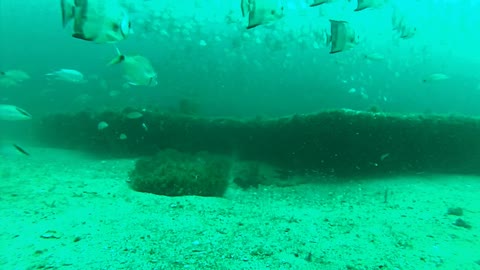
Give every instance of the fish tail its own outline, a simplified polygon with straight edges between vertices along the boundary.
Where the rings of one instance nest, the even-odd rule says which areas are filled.
[[[61,0],[62,21],[63,27],[67,27],[66,26],[73,17],[74,19],[75,9],[75,4],[71,1],[73,0]]]

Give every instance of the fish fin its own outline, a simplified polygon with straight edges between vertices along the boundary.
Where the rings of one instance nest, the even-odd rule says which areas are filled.
[[[125,60],[125,55],[123,55],[120,51],[117,46],[114,45],[115,51],[116,49],[117,56],[110,61],[107,65],[108,66],[110,66],[121,63],[122,62]]]
[[[359,11],[366,9],[368,6],[368,2],[367,4],[365,0],[358,0],[357,2],[357,6],[354,11],[356,12]]]
[[[30,154],[21,147],[16,144],[13,144],[14,148],[21,153],[27,156],[30,156]]]
[[[249,25],[245,28],[247,29],[251,29],[256,27],[260,25],[261,25],[261,23],[257,23],[255,24]]]
[[[107,65],[108,66],[110,66],[121,63],[122,62],[125,60],[125,56],[123,55],[119,55],[117,56],[110,61]]]
[[[323,4],[330,2],[328,1],[314,1],[313,3],[308,6],[313,7],[319,6]]]
[[[369,7],[358,7],[353,11],[356,12],[361,11],[368,8]]]
[[[81,39],[87,41],[93,41],[94,39],[86,37],[84,34],[80,33],[75,33],[71,35],[73,36],[72,37],[79,39]]]
[[[248,3],[249,5],[249,0],[241,0],[241,7],[242,17],[246,17],[244,16],[249,12],[249,8]]]
[[[117,46],[114,45],[115,50],[118,56],[121,56],[122,54],[120,50],[119,50]]]
[[[71,0],[61,0],[62,21],[63,27],[66,27],[70,20],[74,18],[75,11],[75,7],[74,2],[73,4]]]
[[[18,107],[15,107],[16,110],[21,114],[29,118],[33,118],[31,117],[33,116],[26,111]]]

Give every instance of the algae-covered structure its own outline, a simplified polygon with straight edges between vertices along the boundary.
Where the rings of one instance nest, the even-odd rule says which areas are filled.
[[[222,196],[228,186],[231,162],[228,158],[213,155],[206,153],[198,153],[194,155],[187,154],[172,150],[166,150],[152,156],[141,158],[136,162],[135,167],[129,174],[129,184],[136,191],[153,193],[158,195],[177,196],[187,195],[210,196]]]
[[[333,110],[318,113],[267,119],[261,118],[250,119],[210,118],[177,114],[142,111],[141,116],[133,118],[126,117],[124,112],[117,112],[62,114],[53,115],[42,118],[35,127],[36,135],[41,142],[50,146],[80,149],[109,157],[137,157],[154,154],[163,149],[173,149],[188,153],[203,151],[216,154],[225,154],[240,159],[265,162],[289,170],[297,171],[312,170],[339,176],[357,176],[402,173],[480,173],[480,119],[460,116],[418,115],[399,115],[383,113],[346,110]],[[97,129],[99,122],[109,123],[107,128]]]

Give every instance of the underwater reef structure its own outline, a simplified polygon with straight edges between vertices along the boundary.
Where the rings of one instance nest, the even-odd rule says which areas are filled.
[[[183,153],[173,150],[164,150],[153,156],[140,158],[136,162],[135,167],[129,174],[129,183],[131,188],[137,191],[152,193],[159,195],[174,196],[192,195],[203,196],[214,196],[221,197],[224,193],[228,186],[231,164],[231,160],[227,158],[206,153],[198,153],[194,155]]]
[[[80,149],[106,157],[137,157],[156,154],[159,150],[172,149],[186,153],[195,153],[203,151],[216,154],[230,155],[238,159],[264,162],[284,169],[293,171],[312,170],[331,175],[342,176],[363,176],[393,174],[436,173],[461,173],[480,174],[480,119],[463,116],[419,115],[406,115],[346,110],[334,110],[317,113],[268,119],[258,118],[253,119],[207,118],[189,115],[144,111],[138,114],[131,114],[132,108],[126,111],[95,113],[61,114],[47,116],[37,120],[34,128],[35,136],[41,144],[53,147]]]

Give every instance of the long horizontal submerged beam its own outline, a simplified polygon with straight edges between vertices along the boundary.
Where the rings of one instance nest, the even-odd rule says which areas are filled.
[[[460,116],[416,115],[400,115],[342,110],[332,110],[314,114],[300,115],[269,119],[257,118],[248,120],[225,118],[206,118],[178,114],[149,112],[135,113],[116,112],[65,114],[50,115],[39,120],[35,125],[35,134],[41,144],[54,147],[79,149],[107,157],[136,157],[153,154],[164,149],[174,149],[191,153],[202,151],[229,155],[241,159],[261,161],[290,170],[312,170],[340,176],[358,176],[399,173],[459,173],[480,174],[480,119]]]

